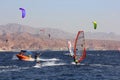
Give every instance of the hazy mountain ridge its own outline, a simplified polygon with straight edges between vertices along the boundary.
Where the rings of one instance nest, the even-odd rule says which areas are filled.
[[[50,28],[35,28],[25,25],[18,24],[14,23],[10,23],[5,25],[0,25],[0,34],[9,33],[22,33],[26,32],[32,34],[37,34],[41,36],[45,35],[48,36],[48,34],[51,34],[51,37],[54,38],[59,38],[68,39],[72,39],[76,37],[75,34],[76,36],[77,32],[74,34],[63,31],[58,29]],[[107,33],[101,32],[85,32],[85,38],[87,39],[91,39],[106,40],[113,40],[120,41],[120,35],[118,35],[112,32],[110,33],[105,32]],[[44,32],[43,32],[39,30],[44,30]]]
[[[10,23],[5,25],[0,25],[0,32],[1,34],[6,33],[17,33],[26,32],[34,34],[36,34],[37,29],[31,27],[26,25],[23,25],[14,23]]]
[[[65,39],[71,39],[73,36],[73,34],[57,29],[51,28],[34,28],[29,26],[23,25],[12,23],[10,24],[4,25],[0,25],[0,32],[1,34],[8,33],[23,33],[21,32],[26,33],[26,32],[32,34],[37,34],[41,36],[45,35],[44,36],[46,35],[47,37],[49,33],[50,35],[51,33],[51,37],[54,38],[65,38],[63,39],[67,38]],[[44,30],[44,32],[43,32],[39,30]]]
[[[22,49],[39,50],[65,50],[69,49],[66,47],[68,46],[67,43],[68,40],[71,40],[73,45],[74,45],[74,42],[76,35],[62,31],[63,30],[48,28],[40,28],[40,29],[18,24],[8,24],[6,25],[0,25],[0,50],[18,50]],[[113,41],[112,38],[118,37],[120,35],[115,35],[116,34],[112,33],[113,35],[111,35],[107,33],[100,33],[97,37],[97,33],[85,32],[86,44],[86,48],[90,50],[119,50],[120,48],[120,41]],[[111,40],[107,40],[108,38],[108,37],[112,39]],[[51,35],[49,38],[48,34],[52,34]],[[100,35],[101,37],[102,38],[98,39]],[[40,31],[42,29],[45,31]],[[103,39],[107,39],[105,40],[101,40]],[[107,36],[106,38],[106,34],[107,34]]]

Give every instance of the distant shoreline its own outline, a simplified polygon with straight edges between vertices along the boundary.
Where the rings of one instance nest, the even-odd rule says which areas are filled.
[[[0,50],[0,54],[2,52],[20,52],[22,50]],[[85,50],[88,51],[120,51],[120,50]],[[52,52],[53,51],[66,51],[68,50],[48,50]],[[39,51],[37,50],[27,50],[30,51]],[[47,50],[39,50],[42,51],[49,51]],[[70,51],[68,51],[68,52],[69,52]]]

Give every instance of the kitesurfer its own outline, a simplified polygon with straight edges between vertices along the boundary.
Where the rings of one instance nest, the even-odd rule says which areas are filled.
[[[23,55],[24,55],[24,53],[22,51],[18,54]]]
[[[49,39],[51,37],[50,33],[49,35],[48,33]]]
[[[38,51],[35,55],[36,64],[37,66],[41,66],[39,58],[40,57],[40,53]]]
[[[38,53],[35,54],[35,59],[39,58],[40,56],[40,54]]]
[[[8,41],[8,39],[6,39],[6,44]]]

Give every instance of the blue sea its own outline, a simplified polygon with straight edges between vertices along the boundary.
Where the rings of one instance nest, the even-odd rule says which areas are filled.
[[[0,52],[0,80],[120,80],[120,52],[118,51],[87,51],[87,54],[86,59],[79,64],[77,65],[74,64],[72,57],[71,58],[68,54],[68,51],[43,51],[40,53],[42,53],[40,57],[41,66],[35,67],[36,63],[36,61],[24,61],[18,60],[18,59],[15,55],[19,52]],[[37,52],[35,51],[32,53],[34,54]]]

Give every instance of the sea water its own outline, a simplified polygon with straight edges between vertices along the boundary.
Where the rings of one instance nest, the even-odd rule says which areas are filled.
[[[45,51],[40,57],[40,66],[35,67],[36,63],[36,61],[24,61],[18,60],[16,56],[15,55],[19,52],[0,52],[0,80],[120,80],[120,52],[118,51],[87,51],[87,54],[86,59],[79,64],[78,65],[72,64],[74,63],[72,57],[68,56],[70,55],[66,55],[66,53],[68,54],[68,52],[69,51]]]

